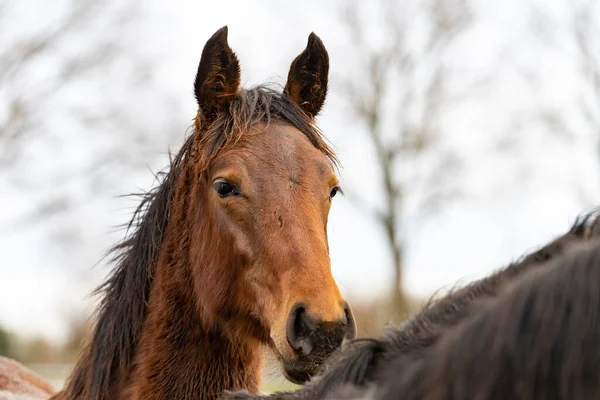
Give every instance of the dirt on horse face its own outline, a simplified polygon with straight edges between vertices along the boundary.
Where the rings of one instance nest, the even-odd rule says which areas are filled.
[[[274,350],[288,379],[298,383],[305,382],[344,341],[356,337],[355,321],[331,274],[326,224],[333,197],[340,191],[335,171],[336,158],[314,122],[326,98],[329,63],[326,49],[320,39],[311,33],[305,50],[292,62],[283,93],[260,85],[250,89],[240,89],[240,67],[236,56],[227,44],[227,27],[218,30],[205,44],[194,85],[198,108],[193,132],[174,159],[162,182],[144,197],[133,218],[131,234],[114,248],[116,266],[99,291],[102,295],[94,331],[63,391],[52,397],[58,399],[215,399],[225,390],[259,391],[263,345]]]

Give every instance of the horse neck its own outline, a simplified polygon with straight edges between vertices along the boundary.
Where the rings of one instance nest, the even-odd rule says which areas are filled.
[[[191,398],[198,399],[215,398],[225,390],[246,389],[253,392],[259,391],[262,347],[258,340],[237,335],[203,314],[203,298],[198,296],[199,291],[210,290],[201,283],[208,283],[212,271],[231,270],[230,266],[214,264],[228,261],[214,255],[219,249],[218,234],[213,233],[203,208],[205,203],[196,197],[205,191],[199,187],[192,168],[187,168],[188,172],[180,178],[173,197],[170,218],[156,266],[154,282],[150,294],[147,317],[140,339],[132,373],[127,381],[124,398],[138,399]],[[199,247],[207,251],[198,251]]]

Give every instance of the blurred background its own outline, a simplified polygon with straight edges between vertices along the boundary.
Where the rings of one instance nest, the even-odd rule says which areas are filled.
[[[340,174],[345,196],[336,197],[330,218],[329,233],[334,276],[355,310],[361,335],[377,335],[387,322],[403,320],[428,296],[487,274],[567,230],[577,216],[597,205],[600,193],[600,3],[593,0],[510,0],[486,2],[464,0],[282,1],[262,0],[238,2],[178,1],[0,0],[0,347],[0,352],[28,364],[60,388],[93,321],[89,319],[97,300],[89,295],[111,269],[101,257],[125,233],[117,227],[129,220],[136,202],[122,195],[150,189],[154,173],[168,165],[168,150],[178,151],[194,115],[193,80],[204,43],[220,26],[229,25],[229,43],[241,60],[243,85],[251,85],[269,81],[283,85],[292,59],[303,50],[311,30],[320,35],[330,54],[330,95],[318,121],[342,160]],[[265,390],[282,387],[283,378],[268,370]]]

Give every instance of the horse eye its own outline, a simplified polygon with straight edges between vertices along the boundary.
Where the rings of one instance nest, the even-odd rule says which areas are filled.
[[[222,181],[220,181],[213,184],[213,187],[216,191],[220,197],[227,197],[240,194],[236,187],[232,184],[228,182]]]
[[[329,197],[331,199],[336,196],[336,195],[340,190],[341,189],[337,186],[336,186],[332,188],[330,192]]]

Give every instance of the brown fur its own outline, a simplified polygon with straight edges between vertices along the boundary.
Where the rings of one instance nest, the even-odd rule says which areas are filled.
[[[551,268],[550,261],[559,258],[569,249],[598,236],[600,223],[597,213],[593,213],[579,219],[567,233],[529,255],[488,277],[456,290],[437,300],[432,301],[411,319],[398,328],[391,328],[383,337],[375,339],[358,339],[339,354],[331,358],[325,371],[301,389],[291,392],[276,393],[269,396],[253,395],[245,393],[226,394],[223,399],[241,399],[260,398],[283,399],[311,399],[360,398],[368,398],[372,383],[376,387],[385,381],[388,370],[398,371],[393,365],[399,360],[419,360],[422,354],[437,343],[445,334],[472,314],[482,299],[493,299],[504,293],[506,286],[532,271]]]
[[[288,377],[301,382],[316,372],[326,357],[341,345],[342,339],[355,337],[352,315],[331,274],[326,230],[332,190],[337,184],[334,169],[337,159],[304,106],[288,95],[263,86],[240,90],[239,62],[227,42],[227,27],[214,34],[205,45],[194,84],[198,107],[193,133],[185,142],[159,186],[144,197],[130,225],[132,234],[114,248],[116,267],[98,292],[103,295],[95,329],[63,391],[52,399],[213,399],[225,389],[259,391],[263,345],[273,349]],[[295,322],[300,304],[303,320],[316,324],[309,338],[315,351],[303,352],[288,345],[289,321]],[[225,182],[236,187],[235,195],[218,195],[218,184]],[[295,69],[311,69],[310,60],[293,64],[289,76],[299,76]],[[306,76],[302,84],[309,88],[319,83]],[[328,59],[323,47],[316,49],[320,59]]]

